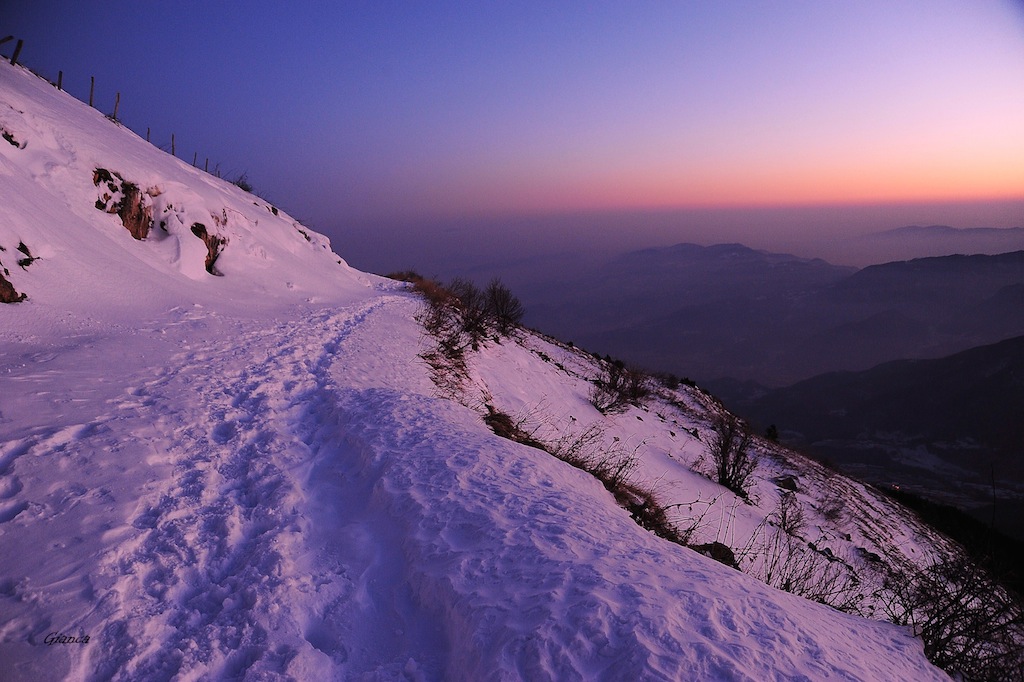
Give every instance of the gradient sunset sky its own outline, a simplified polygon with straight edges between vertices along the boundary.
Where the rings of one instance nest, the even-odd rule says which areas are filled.
[[[344,225],[573,211],[1024,199],[1024,3],[1019,0],[828,0],[660,2],[121,2],[83,3],[40,0],[5,7],[0,33],[25,39],[21,61],[53,80],[62,68],[66,90],[86,99],[90,76],[96,76],[99,108],[112,111],[115,91],[121,92],[120,119],[165,148],[175,132],[178,156],[218,164],[226,175],[245,173],[258,190],[328,234]]]

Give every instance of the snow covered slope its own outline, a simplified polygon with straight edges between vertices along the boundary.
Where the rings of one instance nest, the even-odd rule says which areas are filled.
[[[805,516],[803,532],[827,567],[838,562],[870,582],[872,561],[923,562],[943,546],[878,495],[765,444],[750,505],[691,471],[718,406],[698,391],[663,391],[645,407],[605,416],[586,401],[599,361],[527,331],[471,354],[467,379],[457,392],[441,396],[420,356],[433,343],[416,320],[422,302],[402,285],[352,270],[317,236],[264,202],[171,157],[22,69],[0,66],[0,157],[0,257],[8,283],[26,300],[0,306],[0,675],[1,679],[594,680],[948,679],[925,659],[920,642],[897,626],[846,614],[781,591],[641,528],[596,479],[544,451],[495,436],[482,421],[488,406],[510,415],[548,443],[589,433],[594,447],[636,454],[635,481],[653,486],[697,541],[727,543],[755,574],[765,561],[766,520],[778,508],[780,475],[792,476]],[[148,211],[154,222],[140,241],[123,224]],[[210,242],[224,248],[209,268]]]

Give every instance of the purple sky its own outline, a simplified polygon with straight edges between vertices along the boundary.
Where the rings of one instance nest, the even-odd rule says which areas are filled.
[[[112,111],[115,92],[121,92],[120,117],[128,126],[167,148],[173,131],[179,157],[209,162],[231,178],[245,171],[256,189],[334,239],[337,249],[356,264],[378,252],[397,253],[417,240],[431,241],[443,225],[501,225],[502,234],[536,215],[530,234],[552,229],[551,214],[629,216],[580,222],[562,231],[582,239],[637,247],[680,240],[725,241],[747,234],[759,247],[796,237],[805,229],[820,241],[832,232],[943,222],[959,227],[1024,225],[1024,3],[1012,0],[895,0],[748,2],[493,3],[278,2],[38,2],[6,6],[0,33],[25,39],[21,61],[52,79],[63,69],[65,89],[85,99],[91,74],[96,76],[98,108]],[[678,228],[641,226],[643,216],[679,215]],[[808,206],[782,221],[777,207]],[[711,220],[704,208],[728,208]]]

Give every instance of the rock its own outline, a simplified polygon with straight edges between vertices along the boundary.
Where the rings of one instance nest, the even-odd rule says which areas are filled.
[[[191,229],[192,233],[203,240],[207,247],[207,256],[205,260],[205,268],[208,273],[217,276],[222,276],[222,273],[216,270],[215,265],[217,259],[227,243],[227,239],[218,235],[209,233],[205,225],[197,222],[192,224]]]
[[[17,292],[12,283],[11,283],[5,278],[3,274],[0,274],[0,303],[16,303],[24,300],[27,298],[26,294]]]

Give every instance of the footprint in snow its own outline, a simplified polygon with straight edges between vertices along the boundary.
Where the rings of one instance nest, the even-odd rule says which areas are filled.
[[[218,424],[214,427],[211,434],[211,438],[215,443],[223,445],[229,442],[235,435],[237,431],[236,423],[230,421],[226,421]]]
[[[9,499],[13,497],[22,490],[23,487],[19,477],[13,476],[6,476],[0,480],[0,500]]]

